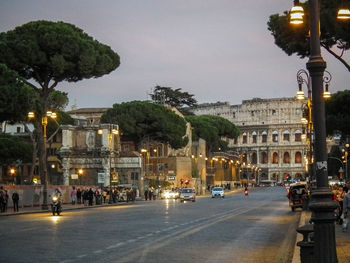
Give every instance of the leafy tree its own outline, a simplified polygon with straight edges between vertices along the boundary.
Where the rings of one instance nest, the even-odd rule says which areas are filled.
[[[49,108],[49,98],[57,85],[62,81],[75,82],[84,79],[100,77],[116,69],[120,63],[119,56],[108,46],[102,44],[90,37],[80,29],[71,24],[62,22],[40,21],[33,21],[6,32],[0,33],[0,63],[4,63],[12,70],[17,71],[19,75],[25,79],[26,84],[32,87],[38,92],[40,101],[40,108],[37,113],[39,121],[44,116]],[[39,122],[36,122],[36,129],[39,135],[40,171],[42,175],[47,173],[45,144],[43,139],[42,132]],[[35,82],[37,86],[32,83]]]
[[[18,160],[20,160],[23,162],[29,162],[31,161],[32,153],[32,147],[30,143],[25,142],[20,138],[17,136],[13,136],[5,134],[0,134],[0,163],[3,165],[10,165],[14,163]]]
[[[185,115],[194,115],[187,109],[197,106],[197,102],[193,94],[189,94],[188,92],[183,92],[182,93],[181,88],[175,89],[170,88],[172,87],[166,87],[156,86],[152,94],[150,94],[153,101],[159,104],[166,104],[176,108]]]
[[[186,123],[184,119],[162,105],[147,102],[137,101],[136,101],[119,104],[114,104],[112,109],[109,109],[101,118],[101,123],[114,123],[119,125],[124,137],[133,141],[138,145],[145,140],[152,140],[170,144],[172,148],[177,149],[185,146],[188,143],[185,137],[186,131]]]
[[[347,51],[350,47],[350,28],[348,23],[338,20],[337,19],[337,12],[342,3],[342,0],[335,0],[331,1],[320,1],[321,4],[320,13],[321,34],[320,39],[321,46],[328,52],[337,59],[350,71],[350,67],[349,63],[345,61],[343,56],[345,51]],[[276,45],[289,55],[295,54],[302,58],[310,56],[310,47],[308,34],[309,30],[308,2],[302,4],[305,13],[304,18],[304,23],[300,25],[290,25],[289,20],[289,12],[285,11],[283,15],[275,14],[270,16],[268,23],[268,29],[274,37]]]
[[[340,133],[344,141],[350,134],[350,115],[349,111],[350,105],[350,93],[349,89],[344,91],[340,91],[332,95],[331,99],[327,101],[325,105],[326,109],[326,122],[327,134],[332,135]]]
[[[28,111],[31,110],[35,99],[35,92],[33,88],[27,85],[23,79],[14,71],[8,69],[6,65],[0,63],[0,122],[7,121],[22,121],[26,119]]]
[[[197,140],[200,138],[206,140],[209,152],[214,151],[220,148],[223,150],[227,150],[227,142],[221,139],[224,137],[234,139],[239,135],[239,131],[234,124],[227,120],[221,117],[208,115],[204,115],[200,116],[187,116],[186,120],[191,123],[191,124],[194,129],[193,134],[193,140]]]

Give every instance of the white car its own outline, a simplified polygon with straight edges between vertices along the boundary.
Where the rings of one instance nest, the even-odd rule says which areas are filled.
[[[214,187],[212,190],[212,198],[219,197],[223,198],[225,197],[224,190],[222,187]]]
[[[161,198],[164,199],[174,199],[179,198],[179,193],[174,191],[166,190],[164,190],[161,195]]]

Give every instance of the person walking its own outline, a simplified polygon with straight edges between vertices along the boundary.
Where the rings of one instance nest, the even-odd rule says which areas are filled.
[[[144,192],[145,201],[149,200],[148,199],[148,192],[147,188]]]
[[[82,193],[79,187],[77,190],[77,200],[78,204],[81,204]]]
[[[88,192],[88,202],[89,206],[92,206],[93,205],[93,201],[94,193],[92,190],[92,188],[90,188]]]
[[[14,212],[18,212],[19,211],[18,207],[19,199],[19,195],[15,190],[12,195],[12,199],[13,203]]]
[[[8,208],[8,202],[9,196],[7,190],[4,190],[5,194],[4,195],[4,212],[7,212]]]
[[[350,194],[347,187],[343,187],[345,188],[343,189],[346,194],[343,200],[343,232],[346,232],[348,228],[349,218],[348,218],[350,211]]]
[[[71,193],[71,199],[72,205],[75,205],[77,201],[77,189],[76,191],[75,186],[73,186],[73,189]]]
[[[4,212],[4,204],[5,200],[4,202],[5,196],[5,192],[2,185],[1,187],[0,185],[0,211],[1,213]]]

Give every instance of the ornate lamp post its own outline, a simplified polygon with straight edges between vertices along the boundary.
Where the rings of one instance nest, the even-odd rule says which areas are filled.
[[[108,131],[107,133],[108,137],[108,141],[109,161],[109,189],[110,193],[109,204],[111,204],[113,202],[112,197],[112,186],[113,180],[111,160],[112,160],[112,154],[114,158],[115,153],[114,144],[114,136],[119,136],[120,132],[119,131],[119,127],[117,124],[115,128],[114,125],[115,124],[109,124],[108,127]],[[104,130],[105,129],[99,129],[98,132],[99,135],[105,135]],[[119,140],[119,138],[116,139]]]
[[[48,181],[47,160],[47,155],[46,151],[47,139],[47,132],[48,118],[56,119],[57,118],[57,114],[56,113],[51,111],[47,111],[45,116],[42,117],[41,122],[43,129],[43,134],[42,138],[40,138],[41,141],[40,145],[41,151],[40,157],[41,157],[39,161],[42,168],[43,174],[42,179],[43,177],[44,182],[43,195],[43,199],[42,210],[47,210],[48,208]],[[28,114],[28,118],[31,119],[35,118],[35,113],[33,112],[29,112]]]
[[[314,238],[315,244],[314,248],[315,262],[321,263],[332,262],[337,263],[337,258],[335,236],[335,228],[334,224],[335,218],[332,213],[336,207],[335,202],[331,200],[332,193],[328,185],[327,164],[326,138],[325,111],[324,101],[322,97],[323,89],[323,79],[326,63],[321,56],[320,43],[320,0],[309,0],[310,34],[310,56],[306,66],[310,74],[312,91],[312,100],[313,112],[312,110],[315,137],[314,150],[316,166],[316,190],[312,192],[312,198],[309,206],[312,211],[312,215],[311,219],[314,223]],[[303,8],[299,5],[299,1],[295,0],[293,9],[291,11],[291,23],[297,25],[303,23]]]

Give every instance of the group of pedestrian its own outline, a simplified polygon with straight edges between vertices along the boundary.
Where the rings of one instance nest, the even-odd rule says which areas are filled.
[[[0,187],[0,212],[3,213],[8,211],[8,206],[9,198],[8,191],[1,186]],[[14,212],[18,212],[19,210],[18,206],[19,200],[19,195],[15,190],[12,194],[12,198],[13,204]]]
[[[152,201],[150,200],[156,200],[157,197],[159,193],[159,190],[158,189],[148,188],[150,189],[146,189],[144,193],[144,196],[146,201],[148,200]]]

